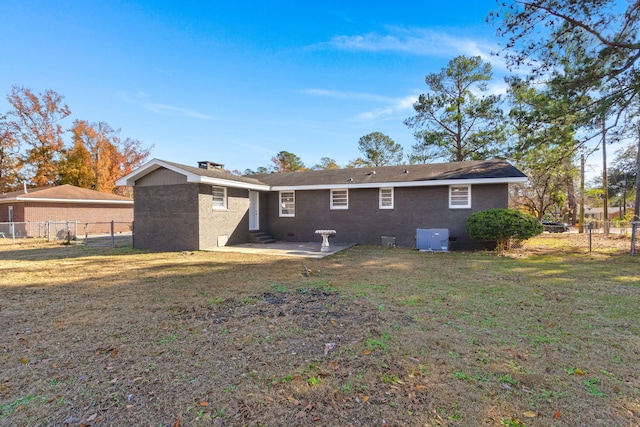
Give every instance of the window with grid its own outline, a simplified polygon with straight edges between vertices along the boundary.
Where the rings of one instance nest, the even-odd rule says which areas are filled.
[[[282,191],[279,193],[280,197],[280,204],[279,215],[282,217],[295,217],[295,191]]]
[[[463,186],[449,186],[449,209],[464,208],[471,208],[471,189],[469,185]]]
[[[379,193],[379,209],[394,209],[394,188],[380,188]]]
[[[213,209],[218,210],[222,210],[227,209],[227,196],[225,187],[212,187],[212,197],[213,201],[212,205]]]
[[[342,190],[331,190],[331,202],[330,209],[348,209],[348,189]]]

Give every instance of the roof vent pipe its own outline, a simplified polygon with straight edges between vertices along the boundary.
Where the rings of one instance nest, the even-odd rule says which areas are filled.
[[[27,185],[26,181],[23,181],[23,184],[24,194],[27,194],[28,193],[27,189]]]

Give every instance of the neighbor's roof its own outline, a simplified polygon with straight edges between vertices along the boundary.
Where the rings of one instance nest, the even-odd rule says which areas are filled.
[[[389,186],[404,187],[461,184],[504,183],[526,182],[527,176],[505,160],[472,161],[448,163],[359,168],[262,174],[246,176],[236,176],[222,171],[206,169],[155,159],[117,181],[118,185],[133,186],[137,180],[159,168],[163,167],[186,176],[188,182],[195,182],[260,190],[290,190],[352,188],[379,188]]]
[[[69,203],[90,203],[113,204],[132,204],[133,200],[130,198],[113,194],[95,191],[66,184],[67,185],[33,188],[28,188],[26,192],[23,190],[0,194],[0,203],[17,202],[46,202]]]
[[[502,183],[525,182],[527,179],[526,175],[504,160],[487,160],[433,164],[424,164],[327,170],[266,174],[252,176],[271,186],[275,190],[300,189],[345,188],[378,188],[386,186],[394,186],[401,187],[461,184]]]

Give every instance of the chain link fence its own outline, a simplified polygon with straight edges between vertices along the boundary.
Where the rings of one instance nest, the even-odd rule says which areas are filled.
[[[636,222],[623,220],[615,220],[611,221],[591,221],[575,228],[578,233],[583,233],[588,236],[589,251],[592,250],[593,239],[598,238],[601,245],[604,238],[616,238],[625,240],[629,238],[629,250],[631,255],[636,255],[640,254],[640,240],[639,229],[640,222]]]
[[[80,244],[98,246],[133,245],[133,222],[101,222],[83,223],[76,221],[48,221],[46,222],[8,222],[0,223],[0,241],[6,242],[8,240],[12,242],[25,239],[45,239],[49,241],[59,241],[68,244]]]

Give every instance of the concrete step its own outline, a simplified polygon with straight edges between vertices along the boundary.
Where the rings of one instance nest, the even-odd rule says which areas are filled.
[[[260,244],[273,243],[277,241],[271,236],[268,233],[260,231],[253,231],[255,232],[250,232],[248,238],[249,243],[262,243]]]

